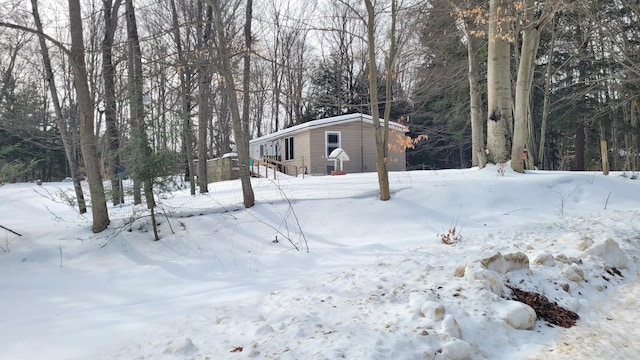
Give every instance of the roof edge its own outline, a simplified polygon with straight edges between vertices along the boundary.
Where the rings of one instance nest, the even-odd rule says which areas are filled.
[[[272,139],[276,139],[288,134],[294,134],[307,129],[312,129],[324,127],[337,124],[346,123],[362,119],[366,123],[373,124],[373,119],[371,115],[359,113],[351,113],[353,114],[348,114],[313,120],[284,129],[256,138],[250,140],[250,144],[261,141],[267,141]],[[399,123],[390,120],[389,124],[391,129],[407,132],[408,131],[407,127]]]

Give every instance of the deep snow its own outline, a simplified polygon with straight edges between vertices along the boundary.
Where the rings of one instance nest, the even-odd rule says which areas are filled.
[[[238,182],[211,183],[209,194],[190,197],[188,190],[177,189],[162,198],[159,214],[161,240],[153,243],[148,216],[131,205],[110,208],[112,224],[105,233],[91,234],[89,219],[67,204],[72,191],[71,183],[9,184],[0,187],[0,224],[24,235],[20,237],[0,229],[0,359],[244,359],[548,359],[599,358],[633,359],[640,350],[636,312],[640,290],[637,277],[640,246],[640,182],[620,173],[609,174],[535,171],[522,175],[508,171],[503,177],[492,168],[391,173],[392,200],[378,201],[375,174],[298,178],[252,179],[258,204],[252,209],[242,209]],[[581,316],[575,327],[565,330],[538,319],[531,330],[518,330],[507,323],[527,312],[507,313],[517,305],[506,299],[506,284],[541,293]],[[526,253],[529,267],[503,273],[488,269],[478,262],[499,252],[503,254]],[[461,238],[454,244],[442,244],[442,235],[454,227]],[[622,276],[610,274],[614,267]]]

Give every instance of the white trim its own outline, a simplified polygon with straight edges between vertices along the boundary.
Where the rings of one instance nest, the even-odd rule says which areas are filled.
[[[295,138],[294,136],[290,136],[283,139],[284,143],[284,152],[283,161],[291,161],[295,160],[295,148],[294,146]],[[293,156],[289,157],[290,153]]]
[[[338,142],[336,148],[341,148],[342,146],[342,138],[341,131],[335,131],[327,130],[329,131],[325,131],[324,140],[324,144],[325,144],[324,148],[325,152],[324,156],[328,159],[330,153],[328,150],[329,145],[328,140],[328,135],[331,134],[337,134],[338,136]]]
[[[309,129],[319,128],[328,126],[356,121],[362,121],[373,125],[372,117],[369,115],[358,113],[353,114],[350,114],[315,120],[285,129],[257,138],[250,140],[250,143],[259,143],[288,136],[293,136],[297,133]],[[407,127],[397,122],[389,121],[389,128],[394,130],[406,132],[409,131]],[[379,119],[382,125],[383,119]]]

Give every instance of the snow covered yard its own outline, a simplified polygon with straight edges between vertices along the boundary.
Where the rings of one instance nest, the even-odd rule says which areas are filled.
[[[386,203],[376,200],[376,174],[351,174],[339,177],[259,179],[254,179],[257,206],[244,211],[236,182],[211,184],[211,194],[192,197],[183,189],[162,200],[165,214],[160,215],[161,241],[153,243],[147,217],[128,223],[137,210],[130,206],[110,208],[112,224],[106,233],[91,235],[89,221],[66,203],[62,194],[72,189],[70,183],[10,184],[0,187],[0,224],[24,236],[0,230],[0,359],[394,359],[510,359],[633,358],[640,349],[635,323],[640,287],[637,277],[640,248],[640,182],[614,173],[607,177],[597,173],[535,172],[498,176],[496,168],[392,173],[392,199]],[[529,307],[510,299],[510,287],[537,293],[580,316],[575,326],[566,329],[535,318]],[[443,234],[449,234],[450,244],[443,244]]]

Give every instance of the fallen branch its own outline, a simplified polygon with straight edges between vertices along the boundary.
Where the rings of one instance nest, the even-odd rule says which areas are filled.
[[[19,233],[17,233],[17,232],[10,229],[4,226],[0,225],[0,229],[1,228],[14,234],[18,236],[23,236]]]

